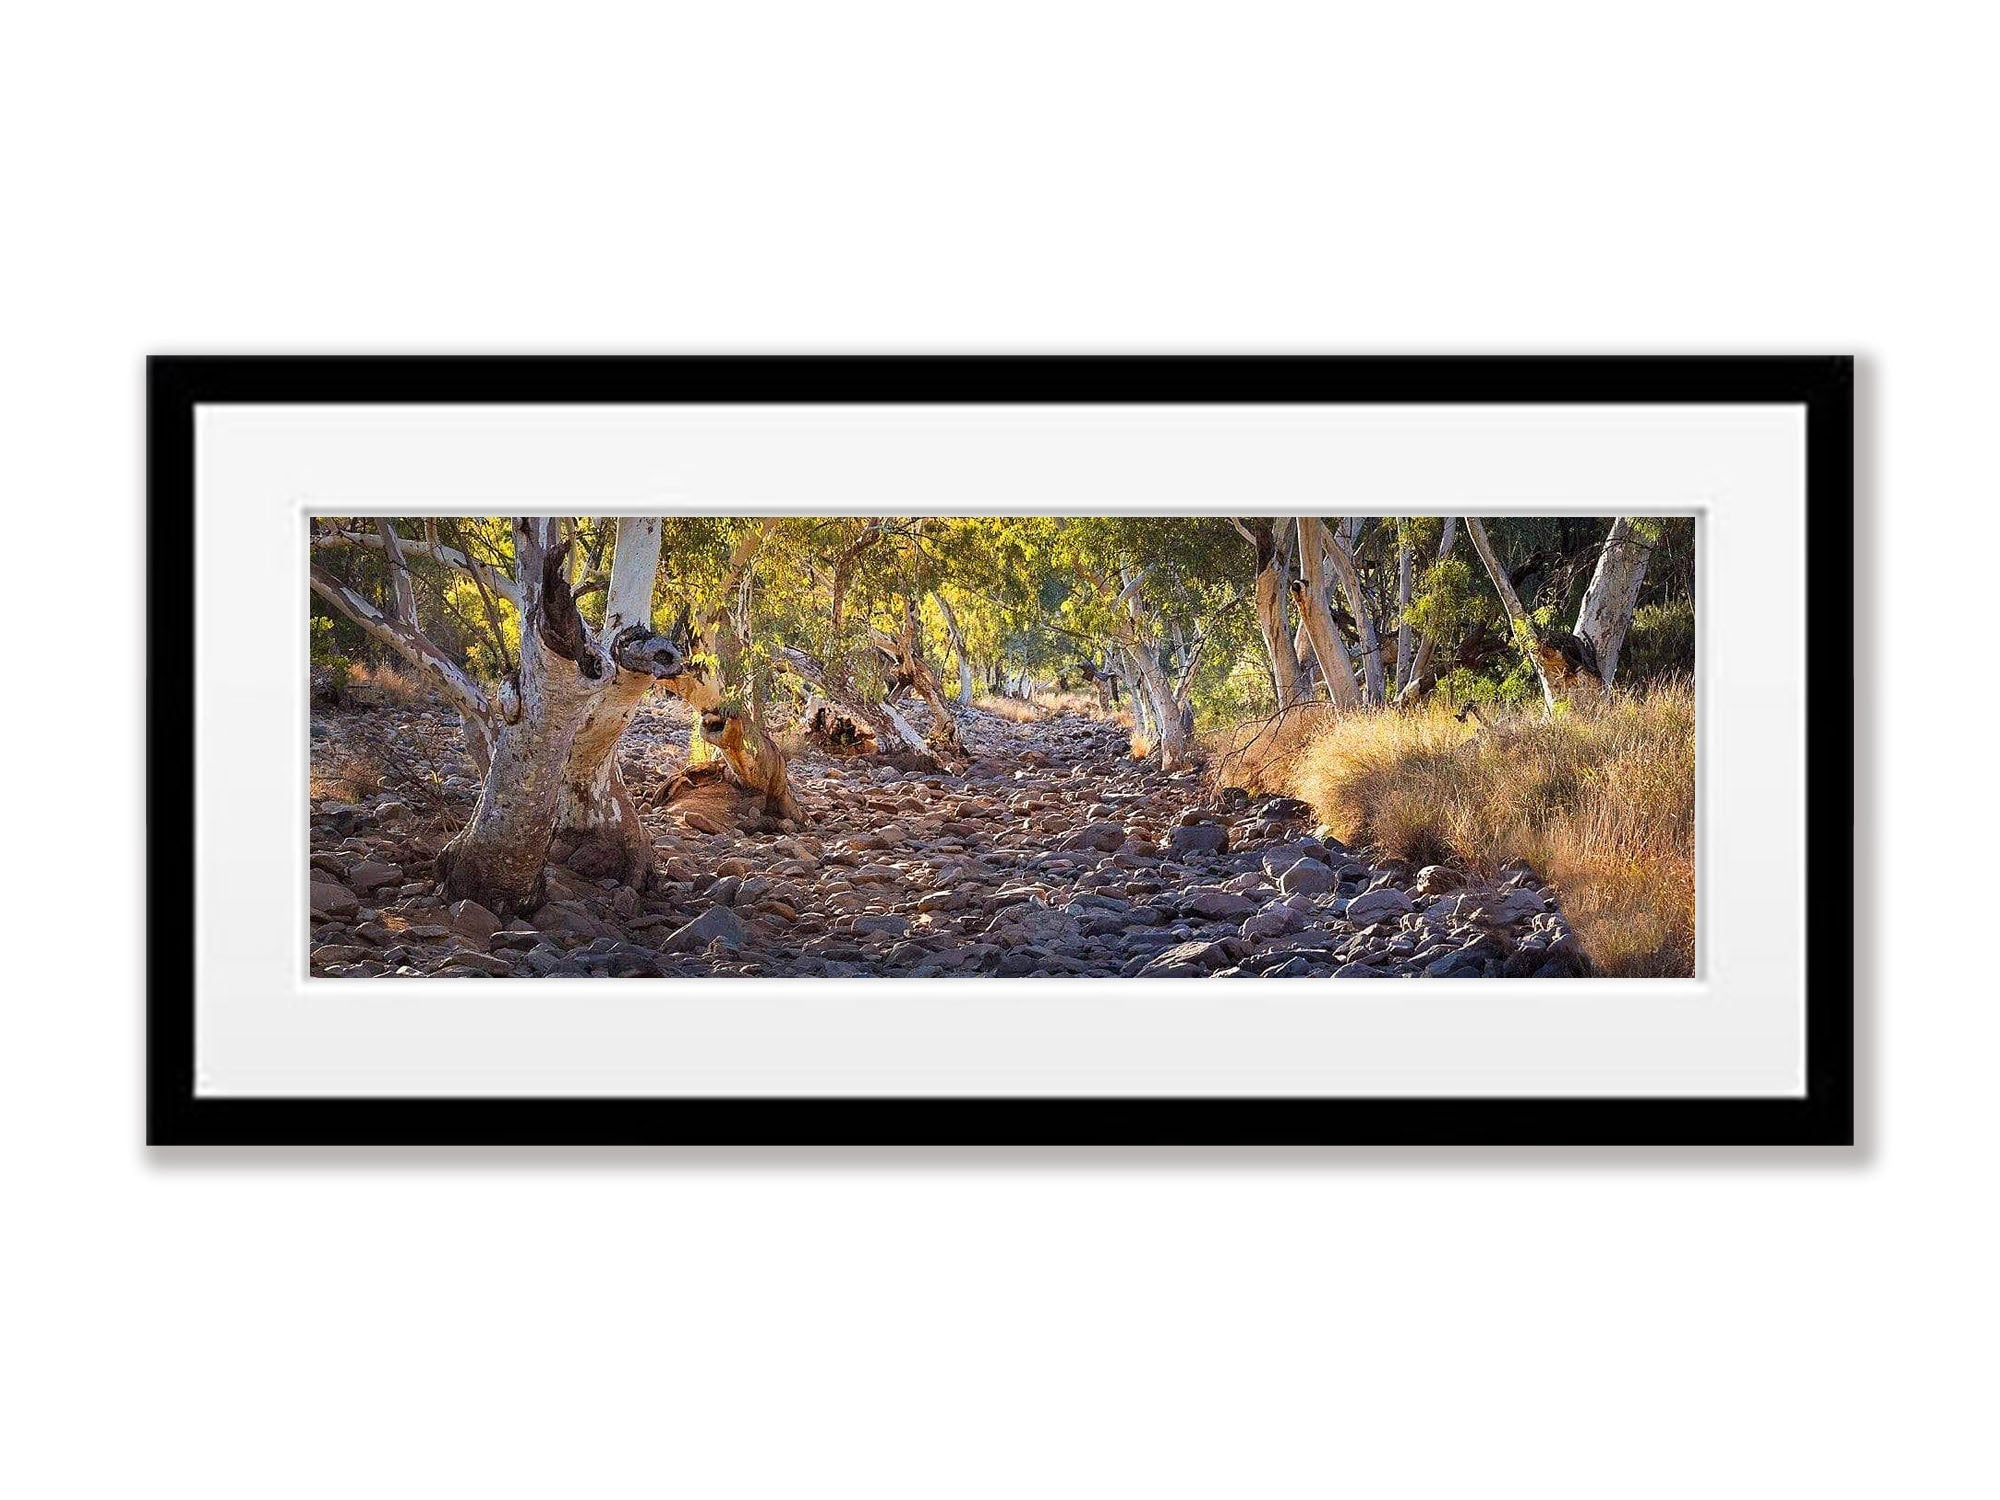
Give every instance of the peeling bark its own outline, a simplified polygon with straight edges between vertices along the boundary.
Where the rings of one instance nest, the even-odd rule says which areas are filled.
[[[613,679],[615,666],[591,639],[578,613],[562,570],[568,544],[557,542],[558,521],[548,517],[521,517],[513,525],[522,618],[520,664],[516,675],[519,715],[498,727],[491,763],[471,821],[438,857],[446,899],[473,899],[503,919],[534,911],[545,896],[545,870],[572,745]]]
[[[1358,529],[1344,536],[1339,528],[1321,527],[1327,546],[1327,554],[1339,578],[1355,623],[1363,667],[1364,702],[1376,706],[1386,701],[1382,652],[1372,613],[1369,609],[1352,548],[1352,538],[1358,535]]]
[[[655,850],[619,764],[618,747],[635,713],[659,679],[677,675],[684,665],[683,655],[671,641],[653,634],[650,605],[662,547],[660,517],[619,519],[602,631],[617,673],[579,727],[568,756],[557,805],[555,832],[577,840],[609,845],[616,849],[619,878],[626,884],[640,886],[655,865]]]
[[[1288,578],[1291,556],[1292,529],[1273,519],[1259,518],[1232,522],[1251,544],[1255,554],[1254,600],[1259,629],[1266,651],[1277,707],[1281,711],[1305,699],[1307,692],[1287,615]]]
[[[1339,706],[1352,706],[1358,701],[1359,691],[1350,659],[1333,620],[1328,594],[1331,580],[1327,577],[1326,552],[1323,521],[1312,517],[1297,517],[1296,524],[1303,577],[1294,597],[1326,687],[1329,701]]]

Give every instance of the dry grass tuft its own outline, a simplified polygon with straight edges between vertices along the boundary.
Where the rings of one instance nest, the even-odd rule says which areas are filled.
[[[1017,723],[1026,723],[1066,712],[1105,720],[1129,726],[1131,722],[1130,712],[1123,709],[1108,713],[1093,693],[1041,690],[1025,699],[998,695],[985,695],[975,699],[975,707]]]
[[[1421,864],[1448,859],[1489,877],[1510,860],[1523,859],[1559,890],[1561,904],[1584,946],[1604,973],[1628,977],[1692,976],[1695,952],[1695,698],[1691,683],[1680,681],[1574,708],[1550,723],[1527,717],[1500,722],[1490,731],[1458,723],[1446,706],[1340,714],[1324,705],[1296,711],[1269,725],[1241,726],[1211,746],[1218,773],[1227,782],[1302,796],[1343,839],[1368,843]]]
[[[1034,722],[1045,716],[1043,711],[1032,701],[997,695],[984,695],[975,699],[975,707],[1016,723]]]

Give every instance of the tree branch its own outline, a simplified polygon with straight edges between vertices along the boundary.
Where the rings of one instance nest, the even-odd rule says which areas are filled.
[[[467,673],[413,627],[388,618],[362,594],[317,565],[309,568],[312,591],[369,635],[436,681],[463,715],[485,726],[490,722],[491,710],[485,693]]]

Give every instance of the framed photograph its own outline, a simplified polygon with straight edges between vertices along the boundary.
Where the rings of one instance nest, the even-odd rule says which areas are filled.
[[[158,358],[149,363],[149,1137],[154,1144],[1849,1144],[1852,1140],[1852,362],[1843,358]]]

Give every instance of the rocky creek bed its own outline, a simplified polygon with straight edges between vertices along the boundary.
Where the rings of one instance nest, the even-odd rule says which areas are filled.
[[[469,816],[478,791],[452,712],[430,706],[315,710],[312,733],[315,788],[311,817],[311,973],[322,976],[720,976],[1571,977],[1590,972],[1550,889],[1519,865],[1481,882],[1443,865],[1416,869],[1314,831],[1311,808],[1292,798],[1210,789],[1200,772],[1169,775],[1130,758],[1122,727],[1070,712],[1024,724],[973,708],[961,723],[973,759],[955,775],[805,753],[790,768],[803,822],[775,825],[700,797],[667,804],[657,794],[686,764],[690,725],[672,703],[642,707],[621,749],[624,772],[643,800],[660,863],[643,892],[604,877],[595,848],[556,849],[544,907],[504,924],[475,903],[443,904],[429,868],[438,848]]]

